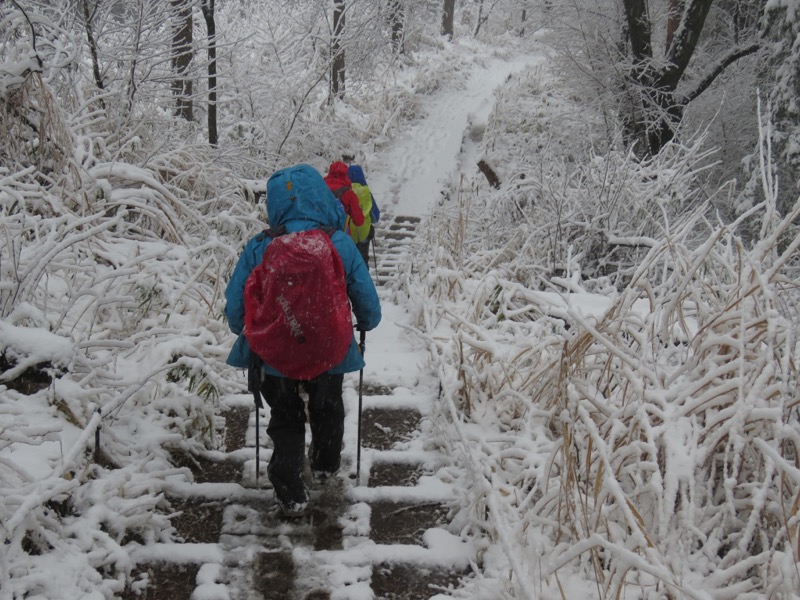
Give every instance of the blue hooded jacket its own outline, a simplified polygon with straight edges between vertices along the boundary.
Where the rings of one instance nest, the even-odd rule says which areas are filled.
[[[378,295],[368,269],[351,238],[343,230],[346,218],[341,203],[330,190],[319,172],[308,164],[302,164],[276,171],[267,182],[267,212],[270,225],[274,228],[284,226],[289,233],[322,227],[336,228],[331,240],[342,260],[345,271],[347,291],[358,330],[368,331],[376,328],[382,318]],[[249,347],[243,334],[244,322],[244,291],[246,280],[254,268],[260,263],[271,238],[259,233],[247,242],[227,286],[225,314],[231,329],[238,337],[227,359],[229,365],[246,369],[249,364]],[[365,366],[354,335],[345,358],[328,372],[336,374],[357,371]],[[271,375],[284,376],[270,365],[264,365],[265,372]]]
[[[353,183],[357,183],[363,185],[367,185],[366,179],[362,167],[359,165],[350,165],[348,169],[348,176]]]

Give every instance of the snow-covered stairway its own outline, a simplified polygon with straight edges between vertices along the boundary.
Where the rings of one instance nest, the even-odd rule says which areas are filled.
[[[447,463],[446,457],[426,449],[422,432],[432,398],[401,387],[370,396],[362,420],[364,452],[369,461],[368,487],[356,487],[352,493],[353,497],[365,501],[370,509],[370,541],[377,545],[375,555],[386,558],[372,563],[371,588],[376,599],[406,600],[427,599],[445,589],[457,587],[459,578],[468,574],[464,566],[457,567],[440,561],[435,549],[437,535],[449,535],[439,528],[447,522],[447,504],[453,492],[433,477],[435,471]]]
[[[379,286],[393,279],[413,238],[417,224],[421,221],[418,216],[409,216],[384,214],[381,219],[375,226],[376,234],[371,252],[370,263],[370,271]]]
[[[260,478],[255,478],[255,412],[251,396],[226,397],[226,451],[185,463],[195,475],[195,483],[176,487],[171,499],[177,514],[170,520],[185,544],[167,545],[139,565],[139,571],[150,574],[141,596],[128,590],[122,598],[158,600],[425,600],[458,585],[459,578],[468,574],[471,555],[458,538],[447,532],[447,507],[455,492],[435,475],[449,460],[429,441],[430,417],[439,389],[437,379],[426,370],[426,349],[407,336],[402,324],[407,317],[404,308],[392,303],[390,286],[379,286],[384,315],[381,325],[367,336],[366,367],[363,373],[361,426],[360,479],[354,478],[358,450],[359,380],[357,373],[345,377],[346,428],[341,475],[322,487],[313,487],[309,511],[302,519],[286,520],[277,513],[265,470],[271,451],[266,431],[268,409],[260,417]],[[370,269],[380,284],[397,274],[411,248],[417,218],[385,216],[379,229],[376,257],[379,270]]]

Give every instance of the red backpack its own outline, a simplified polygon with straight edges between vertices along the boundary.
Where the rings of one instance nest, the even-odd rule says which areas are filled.
[[[262,261],[250,274],[244,287],[245,321],[244,334],[251,349],[267,364],[291,379],[309,380],[323,373],[339,363],[344,359],[352,339],[352,320],[343,264],[330,238],[334,230],[315,229],[293,233],[271,229],[263,232],[272,239],[265,251]]]

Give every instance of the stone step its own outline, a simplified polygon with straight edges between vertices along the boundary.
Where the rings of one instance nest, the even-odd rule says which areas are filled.
[[[380,450],[391,450],[395,444],[408,441],[419,426],[421,416],[418,411],[411,409],[381,409],[367,408],[362,411],[361,420],[362,436],[361,441],[362,447]]]
[[[172,498],[175,513],[170,520],[184,543],[217,544],[225,556],[222,581],[234,595],[245,590],[245,600],[328,600],[332,597],[325,584],[331,573],[319,573],[332,565],[317,565],[313,555],[303,564],[296,564],[295,548],[307,548],[309,552],[337,552],[362,543],[385,545],[422,545],[426,530],[447,524],[448,508],[443,503],[379,500],[369,501],[367,514],[363,503],[354,503],[346,491],[353,482],[337,477],[322,486],[311,488],[311,507],[300,519],[287,520],[277,513],[266,474],[262,469],[260,485],[264,488],[224,500],[203,498],[201,492],[189,499]],[[413,488],[432,467],[419,464],[416,455],[405,461],[402,452],[419,433],[422,416],[417,410],[401,408],[366,408],[362,413],[362,448],[372,452],[367,486],[373,489],[397,487]],[[422,600],[458,587],[458,581],[469,573],[403,563],[366,564],[358,582],[369,582],[375,600]],[[253,445],[254,407],[245,405],[226,410],[225,458],[217,460],[201,457],[176,457],[176,463],[191,469],[196,483],[243,483],[242,449]],[[371,270],[379,283],[391,282],[406,262],[420,217],[386,215],[377,227],[375,253]],[[200,566],[166,563],[138,565],[136,573],[147,578],[147,584],[139,586],[140,595],[127,589],[121,599],[191,600]],[[365,384],[362,390],[364,396],[388,396],[393,390],[385,386]],[[262,461],[269,452],[265,421],[261,421]]]
[[[426,600],[449,590],[453,590],[459,588],[459,580],[469,575],[468,571],[454,571],[436,568],[430,568],[414,564],[393,563],[387,564],[374,565],[372,571],[371,586],[377,600]]]
[[[421,504],[404,502],[376,501],[369,503],[371,509],[370,522],[370,539],[377,544],[386,544],[423,545],[423,534],[429,529],[437,527],[446,521],[447,509],[444,505],[437,503],[427,503]]]

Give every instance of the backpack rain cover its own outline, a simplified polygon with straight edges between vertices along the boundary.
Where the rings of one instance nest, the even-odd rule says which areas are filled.
[[[352,323],[351,308],[347,294],[344,266],[327,233],[319,228],[276,236],[267,246],[261,263],[252,272],[245,283],[245,323],[244,334],[252,351],[259,355],[264,362],[289,378],[301,380],[313,379],[338,364],[344,359],[352,339]]]

